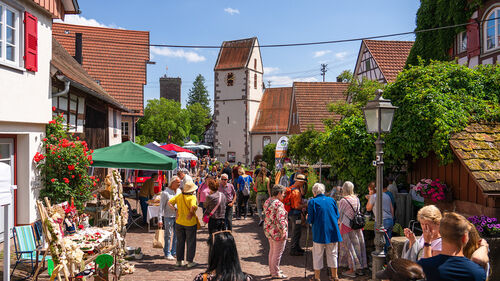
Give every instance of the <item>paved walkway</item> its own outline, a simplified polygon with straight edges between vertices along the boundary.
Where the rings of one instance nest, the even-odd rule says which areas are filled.
[[[208,248],[207,243],[208,231],[206,227],[202,228],[197,235],[197,244],[195,260],[199,265],[191,269],[174,267],[175,261],[166,260],[163,256],[163,250],[153,248],[152,243],[154,235],[153,231],[148,233],[146,229],[134,228],[130,229],[126,237],[127,246],[141,247],[144,256],[142,260],[130,262],[136,267],[135,273],[122,276],[121,280],[128,280],[132,281],[139,280],[157,281],[161,280],[176,281],[191,281],[198,274],[204,272],[207,266],[208,254]],[[261,228],[257,225],[259,219],[255,216],[244,220],[233,220],[233,234],[235,238],[242,268],[244,272],[253,276],[255,280],[271,280],[269,273],[267,260],[268,250],[268,242]],[[313,276],[311,252],[312,238],[310,234],[307,256],[289,256],[289,245],[287,244],[281,263],[281,270],[290,278],[286,280],[307,280],[304,276],[304,267],[307,257],[307,279]],[[18,280],[25,275],[26,271],[21,268],[16,270],[14,280]],[[47,270],[39,276],[39,281],[49,280]],[[342,279],[340,280],[369,280],[367,275],[362,277]],[[323,269],[321,280],[328,280],[325,268]],[[301,245],[305,245],[305,238],[306,234],[304,229],[302,236],[302,241]],[[201,217],[200,210],[197,216]],[[2,263],[2,258],[0,258],[0,266]],[[0,280],[2,279],[0,267]]]
[[[152,280],[191,281],[198,274],[204,271],[207,267],[208,253],[208,249],[207,242],[208,232],[207,228],[202,228],[197,235],[197,244],[195,262],[200,263],[197,267],[189,269],[175,267],[175,261],[170,261],[163,258],[163,250],[152,248],[153,232],[149,233],[140,229],[131,229],[126,237],[127,246],[141,247],[145,257],[141,260],[132,262],[135,266],[136,270],[134,274],[123,276],[122,280]],[[258,218],[256,216],[243,220],[233,220],[233,234],[235,238],[242,268],[244,272],[253,276],[255,280],[271,280],[267,263],[268,247],[267,239],[264,235],[262,230],[258,225]],[[310,250],[312,243],[311,237],[309,237],[309,248],[308,255],[299,257],[288,255],[289,247],[286,247],[281,263],[281,268],[285,274],[289,277],[288,280],[307,280],[304,276],[304,266],[307,257],[307,278],[313,276],[312,262]],[[322,280],[328,280],[325,269],[322,273]],[[305,231],[303,232],[301,245],[305,245]],[[368,280],[367,276],[355,278],[357,280]],[[352,278],[348,278],[340,280],[355,280]]]

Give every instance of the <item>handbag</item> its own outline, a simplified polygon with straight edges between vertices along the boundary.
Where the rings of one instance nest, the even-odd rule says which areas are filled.
[[[201,224],[198,217],[194,211],[193,213],[191,214],[195,217],[196,221],[197,230],[201,229]],[[182,197],[187,208],[188,205],[185,199],[184,194],[182,194]]]
[[[155,234],[153,244],[153,248],[164,248],[164,231],[162,228],[158,228],[155,232]]]
[[[356,209],[355,211],[352,205],[348,200],[344,198],[350,206],[352,209],[354,213],[354,218],[349,220],[352,222],[350,228],[354,230],[360,229],[364,227],[365,225],[365,220],[364,215],[360,213],[359,207],[360,207],[358,203],[358,208],[357,212]],[[358,198],[358,202],[359,204],[359,200]]]
[[[218,199],[218,203],[216,205],[210,213],[211,214],[204,214],[203,218],[202,219],[204,223],[208,223],[210,218],[215,212],[219,206],[221,201],[221,194],[220,194]]]

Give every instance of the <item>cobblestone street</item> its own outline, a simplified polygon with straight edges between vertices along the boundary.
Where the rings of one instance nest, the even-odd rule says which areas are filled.
[[[144,254],[143,260],[131,262],[135,265],[136,270],[134,274],[123,276],[122,280],[154,280],[191,281],[199,273],[203,272],[207,266],[208,252],[208,247],[207,243],[208,231],[205,226],[197,233],[197,244],[195,260],[199,265],[191,269],[175,267],[175,261],[171,261],[164,259],[162,249],[158,249],[152,248],[152,244],[154,232],[147,233],[138,228],[132,229],[127,235],[126,240],[128,246],[141,247]],[[243,271],[253,276],[255,280],[271,280],[267,264],[268,244],[267,239],[258,225],[258,216],[244,220],[233,220],[233,233],[236,241],[242,267]],[[289,248],[287,244],[281,263],[281,268],[285,274],[289,277],[288,280],[307,280],[304,276],[304,268],[306,256],[295,257],[288,254]],[[307,260],[307,278],[313,277],[312,260],[311,253],[312,237],[310,232]],[[325,268],[322,272],[322,280],[328,280]],[[301,245],[305,245],[305,238],[306,234],[303,230],[302,241]],[[367,280],[368,276],[355,278],[355,280]],[[340,280],[354,280],[354,278],[348,278]]]

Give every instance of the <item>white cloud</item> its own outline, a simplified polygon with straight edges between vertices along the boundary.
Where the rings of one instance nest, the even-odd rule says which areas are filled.
[[[271,87],[284,86],[292,86],[293,82],[316,82],[319,80],[315,77],[310,77],[292,78],[288,76],[269,76],[264,79],[266,82],[270,80],[271,82]]]
[[[201,62],[206,60],[207,59],[203,56],[198,54],[198,53],[190,51],[185,51],[181,49],[175,50],[173,50],[169,48],[164,47],[162,48],[153,46],[150,48],[151,54],[161,56],[171,57],[182,58],[186,59],[189,62]]]
[[[335,54],[335,57],[338,59],[342,60],[346,58],[349,53],[345,51],[343,52],[339,52]]]
[[[101,23],[94,19],[88,19],[82,16],[78,15],[66,15],[64,21],[63,21],[59,19],[54,20],[54,22],[64,23],[69,24],[81,25],[85,26],[102,27],[108,28],[125,29],[114,24],[107,25],[102,23]]]
[[[227,8],[225,8],[224,11],[229,14],[231,15],[240,14],[240,11],[238,9],[234,9],[229,7]]]
[[[314,58],[320,57],[325,55],[329,53],[331,53],[331,51],[329,50],[320,50],[322,51],[318,51],[314,52]]]
[[[279,69],[278,67],[264,67],[264,73],[269,74],[275,73],[280,70]]]

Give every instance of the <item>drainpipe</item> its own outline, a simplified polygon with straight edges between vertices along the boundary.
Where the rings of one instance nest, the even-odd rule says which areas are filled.
[[[61,81],[65,83],[65,89],[57,93],[53,93],[52,95],[52,99],[53,98],[65,95],[69,92],[70,82],[64,75],[56,75],[56,78]]]

